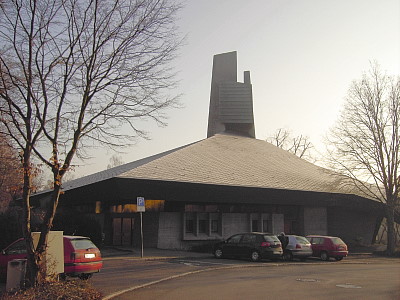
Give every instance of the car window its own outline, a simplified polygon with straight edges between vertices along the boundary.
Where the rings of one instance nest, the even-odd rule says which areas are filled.
[[[276,242],[280,243],[280,240],[274,235],[264,235],[264,237],[265,241],[270,242]]]
[[[82,249],[97,248],[93,243],[91,240],[87,239],[73,239],[72,238],[71,243],[75,250]]]
[[[256,241],[256,235],[251,234],[248,234],[244,235],[244,236],[242,240],[242,243],[255,243]]]
[[[300,236],[296,236],[297,243],[305,245],[307,244],[311,244],[310,243],[306,238]]]
[[[22,240],[15,243],[9,247],[8,248],[6,251],[7,255],[23,254],[27,253],[25,240]]]
[[[332,243],[336,245],[343,244],[344,244],[343,240],[342,240],[339,238],[331,238],[331,241],[334,242]]]
[[[315,237],[314,236],[311,240],[311,243],[314,245],[318,245],[323,244],[323,240],[324,242],[323,238]]]
[[[226,241],[228,242],[226,243],[235,244],[239,243],[242,237],[242,235],[236,235],[231,237]]]

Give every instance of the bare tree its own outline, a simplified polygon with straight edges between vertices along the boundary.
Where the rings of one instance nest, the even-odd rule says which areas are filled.
[[[315,161],[310,152],[313,147],[312,143],[310,142],[308,137],[301,135],[294,137],[293,138],[290,131],[282,128],[279,128],[272,137],[266,139],[268,142],[273,144],[280,148],[288,151],[296,155],[301,158],[312,161]]]
[[[111,162],[107,165],[107,169],[109,169],[123,164],[124,163],[121,156],[119,156],[115,154],[111,156],[109,160]]]
[[[61,192],[63,177],[70,168],[75,155],[83,157],[88,146],[101,144],[115,147],[129,144],[134,138],[147,136],[138,126],[138,120],[150,119],[164,126],[165,111],[179,104],[173,89],[176,84],[170,64],[181,44],[175,24],[175,16],[181,5],[171,0],[9,0],[0,9],[0,105],[1,119],[7,129],[6,133],[12,138],[20,150],[23,168],[24,235],[27,241],[29,278],[32,284],[45,280],[41,270],[48,232],[51,228]],[[51,170],[53,179],[53,192],[45,215],[38,246],[34,248],[31,236],[31,223],[32,161],[39,161]]]
[[[371,65],[371,70],[362,76],[361,80],[354,81],[349,90],[345,105],[335,126],[330,132],[328,137],[330,160],[333,166],[337,170],[353,179],[355,184],[369,197],[380,201],[384,204],[387,223],[387,254],[392,255],[395,250],[395,243],[394,218],[396,210],[399,206],[399,189],[400,183],[399,170],[400,158],[399,154],[400,144],[399,126],[400,110],[400,79],[388,76],[380,71],[379,67],[376,63]]]
[[[20,160],[17,152],[12,146],[10,141],[8,137],[0,133],[0,212],[5,211],[7,208],[10,201],[21,195],[21,190],[23,175],[22,169],[20,166]]]
[[[13,145],[12,141],[9,136],[5,135],[0,132],[0,212],[7,211],[10,201],[19,199],[22,195],[23,177],[23,170],[21,166],[21,159],[19,154]],[[40,181],[41,169],[37,166],[31,166],[32,174],[32,190],[35,191],[40,187]]]
[[[271,143],[278,147],[286,150],[287,148],[288,150],[288,145],[290,138],[290,133],[288,130],[281,128],[279,128],[274,134],[274,135],[268,138],[267,137],[267,142]]]

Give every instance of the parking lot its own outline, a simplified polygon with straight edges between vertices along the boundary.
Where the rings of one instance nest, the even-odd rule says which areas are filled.
[[[325,297],[322,291],[330,289],[339,294],[349,295],[349,289],[354,289],[356,294],[354,299],[376,299],[376,293],[371,293],[371,289],[389,296],[378,299],[397,299],[400,280],[400,260],[396,258],[384,258],[361,253],[347,257],[341,261],[332,260],[325,262],[317,258],[310,258],[305,261],[295,260],[291,262],[263,260],[259,262],[252,262],[248,259],[215,259],[211,254],[186,252],[186,256],[180,255],[167,257],[155,256],[142,259],[128,255],[106,259],[102,272],[94,275],[92,282],[109,299],[131,299],[140,295],[140,299],[176,299],[183,296],[198,299],[194,295],[202,295],[206,297],[206,293],[211,293],[208,299],[214,299],[215,290],[227,291],[226,295],[218,295],[223,299],[229,295],[237,300],[231,293],[236,285],[246,289],[250,286],[260,286],[260,293],[266,285],[275,290],[276,295],[283,299],[281,292],[293,284],[300,289],[299,293],[309,293],[310,287],[317,288],[320,292],[315,291],[314,296]],[[175,289],[188,294],[184,295],[173,294]],[[253,296],[258,299],[257,290]],[[165,293],[171,297],[162,298]],[[199,286],[196,282],[203,282]]]
[[[318,258],[310,258],[305,261],[296,258],[292,262],[263,260],[259,262],[252,262],[248,259],[215,259],[212,254],[180,251],[170,251],[155,249],[146,249],[142,259],[139,251],[116,251],[111,249],[104,251],[104,268],[90,280],[96,288],[102,292],[106,299],[130,299],[134,297],[142,299],[176,299],[180,297],[191,297],[191,299],[215,299],[218,295],[218,299],[236,299],[245,290],[251,291],[248,295],[255,299],[261,298],[267,286],[269,295],[283,299],[307,299],[307,295],[320,299],[331,299],[331,293],[335,293],[335,299],[400,299],[400,259],[375,256],[370,253],[353,253],[341,261],[330,260],[325,262]],[[179,290],[181,294],[175,294]],[[162,297],[169,294],[167,298]]]
[[[398,260],[375,258],[351,259],[341,262],[322,262],[315,260],[303,262],[290,262],[274,263],[270,262],[250,263],[240,260],[225,260],[225,266],[209,266],[215,262],[211,260],[179,260],[175,262],[193,268],[193,272],[186,272],[186,276],[173,276],[166,280],[159,280],[149,285],[142,284],[139,288],[130,290],[111,299],[178,299],[182,298],[199,299],[400,299],[400,265]]]

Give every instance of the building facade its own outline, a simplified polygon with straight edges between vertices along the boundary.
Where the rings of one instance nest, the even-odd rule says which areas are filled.
[[[244,82],[237,82],[236,52],[215,55],[212,77],[208,131],[206,139],[146,158],[68,182],[63,185],[64,192],[60,197],[59,213],[70,211],[93,216],[99,223],[104,234],[106,244],[140,246],[140,220],[136,208],[136,197],[145,197],[146,209],[143,215],[144,246],[168,249],[189,249],[224,239],[235,233],[253,231],[271,232],[275,234],[282,232],[301,235],[318,234],[339,236],[349,244],[361,242],[368,245],[374,240],[383,216],[382,204],[360,194],[348,180],[330,171],[317,166],[255,137],[252,91],[250,72],[244,72]],[[37,207],[47,205],[47,195],[45,191],[34,196]]]

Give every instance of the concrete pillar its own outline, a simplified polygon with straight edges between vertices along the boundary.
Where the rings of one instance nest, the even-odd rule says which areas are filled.
[[[326,235],[327,233],[327,208],[325,207],[304,207],[304,234],[306,235],[313,234]]]

